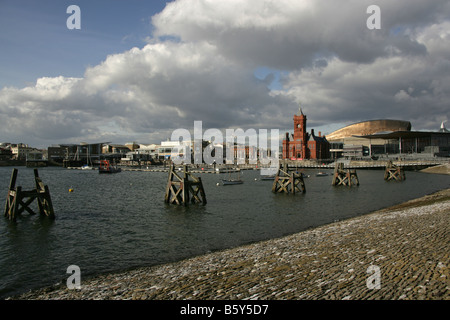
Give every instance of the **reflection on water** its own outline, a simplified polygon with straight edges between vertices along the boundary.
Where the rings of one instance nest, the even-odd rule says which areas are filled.
[[[186,207],[166,204],[163,199],[168,173],[156,172],[136,172],[126,171],[111,175],[99,175],[97,171],[85,170],[69,170],[51,167],[39,169],[40,177],[49,187],[56,216],[54,221],[26,214],[21,215],[15,225],[4,218],[0,225],[0,297],[5,297],[35,288],[50,285],[67,279],[66,268],[73,263],[81,268],[82,277],[126,268],[170,262],[211,251],[290,234],[320,225],[366,213],[446,188],[450,187],[448,176],[406,172],[407,179],[403,182],[384,182],[383,177],[384,172],[379,170],[358,170],[361,185],[357,187],[331,187],[331,176],[315,177],[315,170],[304,170],[312,176],[305,179],[306,193],[293,195],[271,193],[272,181],[262,181],[258,171],[248,170],[243,173],[244,184],[228,186],[216,185],[224,175],[210,174],[201,174],[208,202],[206,206],[192,205]],[[0,178],[0,208],[4,208],[6,195],[12,168],[0,167]],[[28,189],[34,188],[33,169],[20,168],[16,185]]]

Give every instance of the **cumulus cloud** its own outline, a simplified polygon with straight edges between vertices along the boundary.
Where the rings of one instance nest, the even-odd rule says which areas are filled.
[[[35,85],[21,89],[13,88],[5,88],[0,91],[0,110],[9,117],[2,117],[2,130],[12,132],[20,130],[23,135],[29,135],[44,139],[58,138],[63,140],[70,138],[74,141],[104,138],[107,142],[113,138],[125,139],[134,137],[149,140],[153,138],[160,140],[169,137],[172,130],[176,128],[192,128],[195,120],[202,120],[205,127],[223,128],[235,126],[261,127],[261,117],[265,117],[281,104],[290,103],[284,98],[272,97],[265,83],[251,76],[251,70],[226,59],[218,53],[216,48],[205,42],[201,44],[168,42],[149,44],[141,49],[135,48],[123,53],[109,56],[101,64],[87,69],[83,78],[39,78]],[[108,128],[109,137],[103,132]],[[59,133],[62,127],[64,132]]]
[[[181,0],[168,4],[165,10],[153,17],[152,21],[156,29],[155,36],[174,36],[188,42],[207,41],[217,46],[222,54],[231,58],[254,64],[289,70],[311,65],[317,56],[337,56],[340,60],[364,63],[371,62],[378,57],[386,55],[388,48],[394,49],[403,54],[424,54],[427,49],[406,32],[398,32],[403,28],[411,32],[417,27],[433,23],[448,16],[449,8],[447,1],[432,1],[424,2],[419,0],[381,1],[376,2],[382,9],[382,29],[376,32],[367,29],[366,22],[369,16],[366,12],[367,8],[374,1],[364,0],[330,1],[326,0],[311,0],[247,1],[235,0],[225,1],[203,0]]]
[[[450,94],[450,6],[448,1],[382,0],[377,2],[381,9],[381,30],[368,30],[366,9],[373,1],[350,0],[344,1],[308,0],[246,1],[178,0],[168,3],[163,11],[151,18],[155,33],[149,35],[147,46],[108,56],[100,64],[87,68],[82,78],[57,77],[37,79],[36,84],[22,89],[7,87],[0,90],[0,135],[16,141],[28,140],[45,142],[114,141],[138,140],[142,142],[159,142],[177,128],[192,128],[194,120],[203,120],[203,128],[291,128],[292,114],[297,111],[297,104],[300,100],[309,119],[308,126],[359,121],[376,118],[396,118],[408,120],[421,129],[435,129],[447,117]],[[253,72],[261,66],[274,71],[263,79],[256,78]],[[270,85],[279,78],[281,84],[275,88]]]

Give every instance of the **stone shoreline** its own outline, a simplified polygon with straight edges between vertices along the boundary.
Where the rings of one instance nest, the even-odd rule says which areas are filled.
[[[98,276],[88,279],[81,279],[81,289],[67,289],[66,284],[32,291],[10,299],[34,300],[65,299],[76,300],[83,299],[121,300],[132,299],[179,300],[183,299],[208,300],[256,299],[269,300],[314,300],[321,299],[334,300],[349,299],[450,300],[450,188],[427,196],[369,214],[319,227],[281,238],[256,243],[200,256],[173,263]],[[369,267],[379,268],[379,289],[375,288],[374,273]]]

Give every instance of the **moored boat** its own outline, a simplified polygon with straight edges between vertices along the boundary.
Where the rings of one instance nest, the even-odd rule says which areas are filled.
[[[238,170],[237,173],[237,178],[231,178],[231,170],[229,174],[230,174],[229,179],[223,179],[221,180],[223,185],[230,185],[243,184],[243,180],[241,180],[240,175],[240,170]]]
[[[114,173],[121,172],[121,168],[116,167],[118,166],[111,165],[110,161],[108,160],[100,160],[99,173]]]

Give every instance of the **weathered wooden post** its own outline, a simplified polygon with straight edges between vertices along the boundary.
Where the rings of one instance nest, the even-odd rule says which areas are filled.
[[[25,210],[32,215],[37,214],[28,206],[37,198],[40,215],[41,214],[53,219],[55,218],[54,211],[48,186],[43,184],[42,180],[39,178],[38,169],[34,169],[35,183],[36,188],[29,191],[23,190],[21,186],[15,187],[18,170],[14,168],[12,174],[11,178],[5,206],[4,215],[13,221],[16,221],[16,217]]]
[[[39,176],[38,171],[37,169],[34,169],[35,183],[36,188],[38,205],[41,216],[43,214],[47,216],[47,217],[54,218],[54,211],[52,202],[49,189],[47,185],[44,185],[44,184]]]
[[[349,186],[355,185],[359,186],[359,180],[355,169],[349,170],[351,169],[344,170],[344,164],[342,163],[338,163],[335,167],[333,176],[332,181],[332,186],[340,186],[338,185]]]
[[[305,193],[306,191],[305,185],[302,174],[297,172],[290,172],[286,161],[283,166],[280,164],[276,175],[274,181],[272,188],[272,192],[277,193],[282,193],[282,192],[295,194],[296,192],[300,192]]]
[[[17,174],[18,170],[14,168],[12,172],[11,178],[6,200],[4,213],[5,217],[7,217],[11,220],[15,220],[15,216],[17,212],[17,208],[16,204],[17,200],[16,193],[17,195],[17,189],[21,188],[22,187],[15,188],[16,178],[17,180]]]
[[[182,205],[187,206],[188,202],[195,203],[202,203],[204,206],[207,202],[206,197],[201,178],[199,176],[198,178],[189,173],[185,164],[183,167],[183,176],[181,177],[175,170],[175,166],[173,163],[170,167],[168,179],[165,194],[165,202],[168,203]],[[190,176],[193,180],[189,180]]]
[[[398,181],[402,181],[406,179],[405,173],[403,169],[403,168],[400,167],[393,164],[392,161],[389,161],[386,167],[386,168],[384,176],[384,180],[389,181],[394,180]]]

